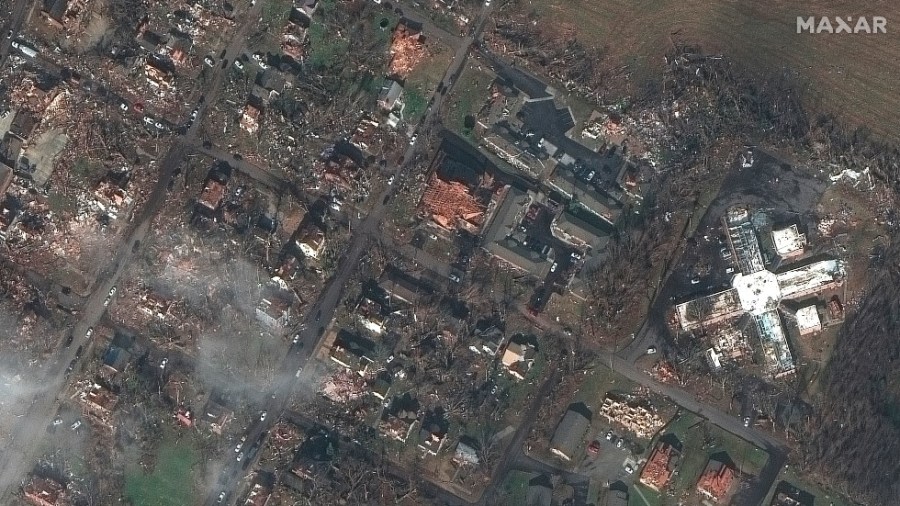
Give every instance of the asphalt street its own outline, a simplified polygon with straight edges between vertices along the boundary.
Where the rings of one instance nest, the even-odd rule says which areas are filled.
[[[44,387],[12,433],[0,442],[0,452],[4,457],[0,467],[0,498],[7,498],[34,464],[39,441],[58,407],[58,399],[67,383],[66,367],[75,359],[75,351],[80,345],[90,346],[84,332],[99,321],[104,312],[103,302],[134,256],[138,254],[152,222],[164,203],[168,186],[185,155],[196,149],[224,159],[269,186],[284,189],[284,182],[255,165],[231,160],[225,153],[213,148],[197,148],[197,131],[208,106],[215,102],[227,69],[217,65],[203,92],[206,100],[197,102],[198,117],[184,135],[174,137],[171,147],[159,163],[159,178],[146,205],[136,217],[114,256],[115,260],[98,281],[85,303],[78,322],[71,331],[74,337],[71,345],[58,351],[56,358],[35,373]],[[293,373],[305,367],[323,337],[322,329],[332,318],[345,286],[373,238],[380,234],[380,225],[399,186],[388,185],[380,194],[371,196],[375,203],[371,211],[353,228],[353,236],[335,274],[326,284],[320,297],[309,310],[300,328],[301,345],[293,347],[280,366],[281,377],[290,379],[278,385],[266,404],[267,418],[248,428],[248,441],[252,441],[268,432],[285,408],[289,396],[297,381]],[[674,386],[659,383],[634,366],[632,352],[626,358],[610,354],[601,356],[616,372],[671,399],[678,404],[705,417],[718,426],[769,451],[772,458],[761,478],[774,479],[785,459],[787,448],[774,438],[752,427],[744,427],[741,420],[702,403],[689,393]],[[549,473],[555,469],[524,454],[522,444],[531,427],[531,421],[526,421],[516,431],[495,472],[488,492],[493,492],[510,468]],[[491,8],[485,7],[476,22],[477,29],[468,37],[460,38],[440,31],[439,38],[458,41],[454,57],[443,78],[448,94],[464,65],[471,46],[483,27]],[[231,503],[243,466],[228,453],[221,480],[222,488],[211,491],[206,504],[215,504],[219,491],[227,491]],[[25,0],[18,0],[12,7],[12,24],[6,28],[0,43],[0,67],[6,62],[11,46],[7,31],[18,32],[31,4]],[[264,2],[260,0],[253,8],[228,44],[225,57],[230,62],[243,52],[245,32],[256,18]],[[415,133],[425,135],[436,122],[444,95],[435,91],[430,106]],[[419,145],[413,142],[407,149],[404,157],[405,163],[391,171],[399,177],[410,170]],[[440,489],[432,491],[449,503],[460,503],[459,499]],[[566,478],[579,483],[580,475],[568,473]],[[425,30],[439,31],[425,22]],[[638,342],[642,345],[646,337],[642,334]],[[534,402],[540,401],[543,396],[537,395]],[[443,272],[443,267],[436,267],[436,272]],[[485,493],[482,502],[492,494]],[[301,373],[301,381],[309,380]],[[546,381],[540,391],[547,390]],[[406,475],[415,481],[419,477]]]
[[[195,106],[199,109],[198,118],[183,136],[175,136],[170,148],[158,164],[159,178],[145,206],[133,221],[121,245],[114,256],[115,260],[104,271],[84,305],[79,320],[70,331],[73,336],[73,344],[58,351],[56,358],[34,373],[43,389],[11,433],[0,442],[0,455],[5,456],[0,466],[0,498],[9,497],[22,478],[29,472],[35,461],[38,444],[46,432],[42,429],[49,424],[58,409],[60,396],[66,388],[68,376],[66,370],[70,363],[74,364],[73,369],[78,371],[81,361],[92,355],[88,352],[83,353],[80,359],[76,359],[76,350],[83,345],[89,352],[90,345],[85,332],[97,323],[105,312],[104,301],[110,289],[115,286],[131,259],[140,251],[142,242],[149,231],[153,219],[164,205],[168,186],[188,151],[186,147],[194,143],[199,125],[207,104],[215,102],[225,72],[229,70],[217,66],[214,75],[205,91],[205,100]],[[226,51],[226,58],[232,59],[243,49],[245,32],[255,19],[262,5],[257,5],[239,29]],[[17,32],[24,18],[26,1],[18,1],[16,7],[18,25],[11,29]],[[8,54],[9,40],[4,40],[0,48],[4,63]]]

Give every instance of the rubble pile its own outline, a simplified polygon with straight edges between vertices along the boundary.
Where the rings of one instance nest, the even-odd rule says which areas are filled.
[[[427,56],[427,50],[424,45],[422,34],[401,23],[395,29],[392,36],[392,41],[390,49],[391,60],[389,66],[389,75],[393,75],[402,78],[406,78]]]
[[[368,389],[365,378],[346,369],[342,369],[331,376],[326,378],[322,385],[320,390],[325,397],[336,403],[345,403],[353,401],[362,397],[366,394]]]
[[[606,418],[610,423],[616,422],[640,438],[651,438],[664,424],[663,420],[657,415],[654,409],[640,404],[629,402],[614,396],[607,394],[600,409],[600,414]]]

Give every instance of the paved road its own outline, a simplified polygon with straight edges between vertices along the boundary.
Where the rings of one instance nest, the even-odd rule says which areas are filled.
[[[207,104],[215,102],[224,74],[230,70],[217,66],[206,90],[205,102],[195,105],[199,112],[197,121],[181,136],[174,137],[170,149],[158,164],[159,178],[144,208],[135,218],[112,262],[102,273],[83,306],[80,319],[71,330],[74,338],[70,346],[59,351],[56,358],[37,372],[38,384],[44,385],[41,395],[35,397],[35,401],[22,417],[20,422],[6,439],[0,440],[0,455],[4,456],[0,469],[0,498],[5,498],[14,493],[19,482],[34,464],[38,443],[47,434],[44,430],[58,409],[58,399],[66,387],[68,376],[65,370],[71,362],[77,371],[81,363],[75,359],[76,350],[81,346],[90,347],[84,333],[99,321],[105,311],[103,304],[109,290],[116,284],[134,255],[140,251],[141,244],[149,231],[153,219],[164,205],[168,186],[188,151],[187,147],[194,144],[200,123]],[[226,58],[232,59],[242,50],[245,31],[256,18],[262,2],[258,3],[226,50]],[[24,18],[24,5],[28,3],[20,0],[17,4],[18,23]],[[0,49],[5,60],[8,41],[4,41]],[[86,351],[82,356],[81,361],[92,355]]]
[[[17,0],[14,4],[7,6],[11,14],[9,18],[9,23],[2,27],[3,32],[0,32],[0,61],[0,70],[5,65],[11,50],[11,41],[16,37],[22,26],[28,13],[31,2],[27,0]],[[12,32],[12,37],[8,37],[9,32]]]
[[[254,441],[268,432],[286,408],[288,399],[296,381],[294,374],[304,369],[323,338],[324,326],[331,320],[346,285],[374,236],[380,233],[380,226],[394,195],[399,191],[400,185],[388,185],[378,194],[369,195],[375,204],[368,214],[353,230],[353,235],[344,255],[340,258],[335,273],[327,282],[316,303],[311,306],[305,318],[299,327],[300,344],[293,346],[280,367],[280,377],[290,378],[275,388],[264,409],[267,413],[266,420],[258,422],[248,429],[247,441]],[[219,487],[211,491],[206,503],[210,505],[216,504],[218,494],[224,490],[231,503],[236,495],[234,488],[239,482],[237,478],[242,470],[251,466],[252,462],[239,462],[229,457],[220,476]],[[477,30],[460,44],[452,61],[444,75],[443,80],[448,95],[464,65],[472,42],[487,18],[490,10],[484,9],[479,17]],[[430,105],[414,133],[426,136],[436,121],[444,95],[436,90],[431,98]],[[253,178],[275,188],[282,188],[283,181],[252,164],[236,163],[238,170],[244,170]],[[405,163],[388,172],[400,179],[413,168],[415,156],[422,145],[418,142],[412,142],[408,147],[402,159]],[[210,154],[225,154],[211,148],[206,148]],[[406,477],[417,482],[417,477],[407,473]],[[308,376],[301,371],[301,380],[308,381]]]

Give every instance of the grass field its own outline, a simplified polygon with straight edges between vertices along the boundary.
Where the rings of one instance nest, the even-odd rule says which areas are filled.
[[[745,474],[757,476],[768,460],[768,454],[755,446],[709,423],[704,419],[690,412],[682,412],[661,432],[675,434],[683,445],[682,459],[674,483],[677,496],[693,489],[710,456],[722,452],[726,452],[739,471]]]
[[[506,476],[502,484],[502,496],[503,504],[512,506],[526,504],[527,491],[529,482],[532,477],[529,473],[518,471],[510,471]]]
[[[425,111],[427,107],[427,101],[443,77],[453,56],[452,52],[444,46],[434,44],[429,47],[429,54],[427,59],[414,68],[406,80],[405,91],[405,99],[406,107],[404,114],[412,124],[417,122]]]
[[[191,444],[183,441],[166,444],[159,449],[155,467],[151,474],[147,474],[137,467],[126,475],[125,496],[128,502],[135,506],[156,506],[185,505],[192,503],[193,491],[193,479],[192,468],[198,457],[196,450]]]
[[[785,481],[794,486],[808,493],[813,496],[813,503],[809,506],[855,506],[855,503],[840,495],[821,486],[815,484],[808,480],[801,479],[794,470],[789,468],[782,471],[774,482],[773,486],[766,498],[763,504],[770,504],[772,499],[778,488],[779,483]]]
[[[609,68],[627,67],[622,73],[630,73],[628,84],[634,92],[648,79],[658,79],[664,54],[672,48],[673,41],[700,45],[706,53],[722,53],[753,72],[789,70],[802,88],[808,90],[808,104],[814,110],[833,111],[850,125],[866,125],[875,133],[893,140],[900,139],[900,117],[894,113],[900,103],[900,86],[895,78],[894,66],[883,64],[900,59],[900,33],[892,23],[900,22],[900,4],[890,2],[835,0],[812,0],[805,2],[770,0],[754,2],[697,0],[520,0],[514,10],[525,13],[533,13],[553,21],[545,26],[562,33],[573,29],[583,44],[606,48]],[[850,16],[854,18],[880,16],[887,18],[887,34],[796,34],[797,16]]]
[[[489,87],[493,80],[492,76],[469,65],[465,67],[454,88],[449,105],[449,112],[446,117],[449,128],[467,136],[471,136],[472,130],[465,127],[465,116],[476,114],[488,99],[490,92]]]

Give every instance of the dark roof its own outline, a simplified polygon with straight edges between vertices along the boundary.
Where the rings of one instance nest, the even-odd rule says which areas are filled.
[[[419,300],[422,296],[430,295],[433,291],[430,286],[421,280],[407,274],[390,264],[385,270],[378,285],[390,296],[401,300],[408,303],[413,303]]]
[[[586,243],[596,250],[601,249],[605,246],[613,232],[613,228],[606,222],[599,217],[596,217],[585,211],[576,208],[567,210],[559,215],[554,224],[558,228],[570,236],[574,237]]]
[[[582,402],[571,404],[556,429],[550,443],[550,447],[571,458],[582,441],[586,432],[590,425],[592,413],[588,407]]]
[[[342,329],[338,332],[334,342],[334,346],[343,348],[348,352],[359,357],[368,356],[374,352],[375,348],[375,343],[368,339],[346,330]]]
[[[552,482],[549,476],[545,474],[540,474],[528,481],[528,488],[526,494],[526,504],[529,506],[550,506],[552,502],[553,486]]]

